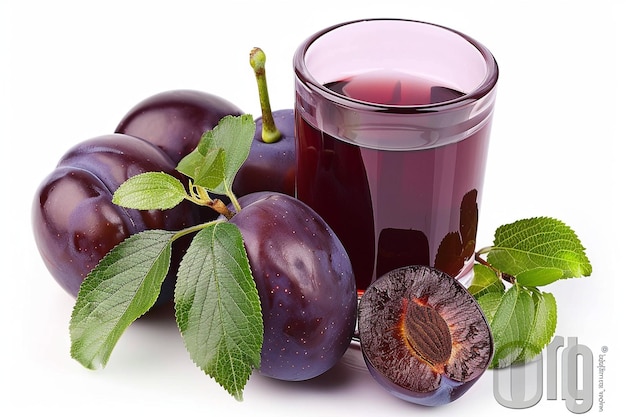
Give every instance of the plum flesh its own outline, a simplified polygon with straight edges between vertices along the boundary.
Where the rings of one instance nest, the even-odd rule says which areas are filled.
[[[277,379],[294,381],[314,378],[332,368],[341,358],[350,344],[356,324],[357,304],[356,286],[352,269],[347,253],[335,234],[315,212],[303,203],[290,196],[274,193],[263,192],[246,195],[239,199],[242,209],[229,220],[240,228],[260,298],[264,325],[264,335],[259,373]]]
[[[429,406],[441,405],[456,400],[474,384],[488,367],[493,355],[493,338],[487,321],[477,302],[459,282],[441,271],[425,266],[408,266],[388,272],[367,288],[360,301],[358,318],[361,347],[368,370],[381,385],[394,395],[406,401]]]

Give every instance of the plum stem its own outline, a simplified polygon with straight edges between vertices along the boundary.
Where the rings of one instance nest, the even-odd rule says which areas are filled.
[[[475,259],[478,263],[483,265],[495,272],[499,279],[503,280],[512,284],[514,284],[516,280],[515,276],[501,271],[482,258],[481,255],[487,253],[489,248],[486,248],[476,252]]]
[[[207,207],[208,206],[220,214],[224,215],[226,218],[230,220],[234,215],[234,213],[228,209],[228,207],[224,204],[222,200],[218,199],[213,199],[207,203]]]
[[[181,237],[201,230],[205,228],[216,224],[225,222],[226,220],[222,219],[213,220],[208,222],[203,223],[194,225],[176,232],[172,239],[175,240]]]
[[[231,202],[235,208],[236,213],[237,213],[241,211],[241,206],[237,198],[230,188],[228,188],[226,194],[229,198],[230,198]],[[235,213],[231,213],[230,218],[228,215],[227,218],[230,219]]]
[[[264,52],[259,48],[255,46],[250,53],[250,64],[254,71],[257,83],[262,116],[262,126],[261,137],[264,143],[274,143],[281,139],[282,135],[276,126],[272,113],[268,91],[265,68],[266,56]]]
[[[187,199],[196,204],[209,207],[218,213],[230,220],[235,215],[223,202],[223,201],[217,198],[213,199],[209,194],[205,188],[194,184],[190,182],[190,191]],[[231,192],[228,196],[232,198],[237,212],[241,209],[238,203]]]
[[[476,256],[487,254],[492,248],[493,250],[493,246],[489,246],[481,249],[476,252]]]

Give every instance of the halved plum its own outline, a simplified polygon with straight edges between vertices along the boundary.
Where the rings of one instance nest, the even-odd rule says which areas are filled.
[[[489,366],[494,350],[493,337],[487,321],[477,302],[462,284],[447,274],[428,266],[406,266],[386,273],[369,286],[362,297],[359,306],[358,327],[362,353],[369,371],[380,384],[397,397],[415,403],[430,406],[446,404],[459,398],[474,384]]]

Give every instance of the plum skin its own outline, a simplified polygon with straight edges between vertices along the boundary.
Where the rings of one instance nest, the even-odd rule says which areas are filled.
[[[177,176],[173,161],[159,149],[142,139],[122,134],[110,134],[92,138],[76,144],[61,157],[56,167],[39,185],[32,203],[31,216],[32,227],[36,244],[46,267],[53,277],[66,292],[75,298],[85,277],[110,250],[130,235],[149,229],[180,230],[197,222],[193,205],[186,202],[172,209],[142,211],[123,208],[112,203],[112,195],[122,182],[134,175],[144,172],[161,171]],[[157,303],[161,305],[173,300],[173,291],[175,272],[171,268]],[[180,262],[188,244],[181,240],[173,243],[172,263]]]
[[[398,398],[408,402],[426,406],[440,406],[454,401],[462,396],[479,378],[464,383],[453,380],[444,375],[441,376],[441,382],[439,388],[434,391],[419,394],[415,392],[399,386],[393,381],[378,371],[373,365],[367,357],[365,357],[365,363],[370,373],[379,384],[389,392]]]
[[[262,139],[262,117],[255,119],[256,129],[249,155],[245,162],[239,170],[233,184],[233,190],[236,196],[243,196],[254,192],[269,191],[295,196],[296,149],[295,132],[295,118],[293,109],[283,109],[272,112],[276,127],[280,131],[282,136],[278,141],[271,143],[265,143]]]
[[[340,241],[324,221],[305,204],[290,196],[268,192],[247,194],[239,199],[242,209],[229,220],[240,228],[260,299],[264,326],[264,336],[261,354],[260,374],[281,380],[296,381],[311,379],[327,371],[337,363],[350,345],[356,323],[357,305],[356,285],[350,261]]]
[[[141,138],[159,147],[177,164],[185,156],[195,149],[201,137],[205,132],[214,128],[222,118],[228,115],[238,116],[243,114],[242,110],[231,102],[221,97],[201,91],[181,89],[161,92],[147,98],[138,103],[125,114],[114,131]]]

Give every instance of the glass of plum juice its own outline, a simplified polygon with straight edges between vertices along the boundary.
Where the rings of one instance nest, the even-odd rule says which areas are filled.
[[[342,23],[322,30],[305,40],[294,55],[296,136],[297,152],[296,197],[310,206],[323,217],[343,242],[352,262],[359,294],[385,272],[407,265],[430,265],[463,281],[472,273],[478,218],[498,76],[498,66],[492,54],[479,42],[457,31],[435,24],[403,19],[369,19]]]

